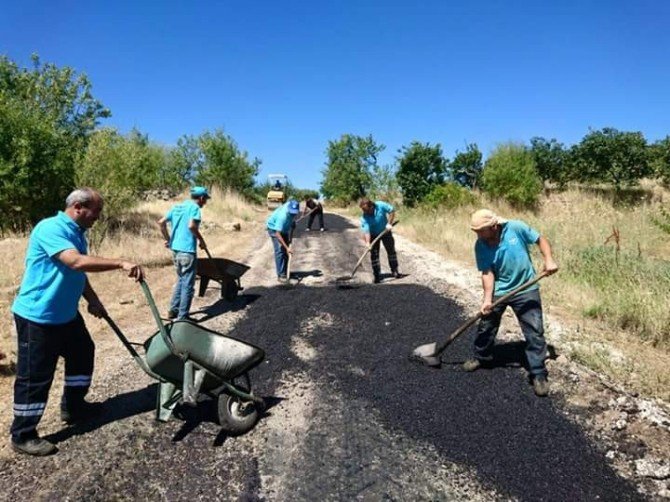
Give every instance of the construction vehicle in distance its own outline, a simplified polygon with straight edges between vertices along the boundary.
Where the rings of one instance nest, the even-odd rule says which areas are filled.
[[[268,177],[269,190],[266,198],[268,210],[272,210],[280,206],[285,203],[287,199],[288,179],[286,175],[280,174],[270,174]]]

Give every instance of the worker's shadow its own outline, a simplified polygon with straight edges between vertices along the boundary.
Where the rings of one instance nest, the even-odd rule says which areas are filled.
[[[500,343],[496,343],[493,348],[493,361],[484,363],[481,368],[483,369],[506,368],[517,368],[522,367],[529,371],[528,361],[525,352],[526,342],[520,340],[510,342]],[[549,343],[547,346],[547,359],[555,360],[558,356],[555,347]],[[465,362],[461,360],[448,360],[445,357],[442,364],[456,366],[460,366]]]
[[[57,432],[47,436],[45,438],[53,443],[59,443],[72,437],[88,433],[113,422],[147,412],[155,408],[157,384],[151,384],[141,389],[129,392],[112,397],[101,403],[94,403],[96,412],[96,416],[83,423],[69,426]]]
[[[323,272],[317,268],[313,270],[305,271],[291,271],[291,279],[295,279],[299,282],[308,277],[323,277]]]
[[[195,316],[205,314],[201,317],[196,317],[195,320],[200,323],[230,312],[235,312],[243,309],[258,299],[261,296],[257,294],[241,294],[233,302],[224,299],[220,299],[213,304],[197,311],[193,311],[188,314],[191,316]]]
[[[190,433],[203,423],[211,423],[218,424],[218,419],[217,400],[205,397],[195,407],[186,405],[178,405],[174,413],[175,418],[183,421],[182,425],[172,438],[172,442],[178,442],[182,440]],[[265,408],[259,418],[259,422],[272,414],[268,411],[286,398],[270,396],[271,397],[264,397]],[[216,447],[221,446],[230,435],[225,430],[221,429],[215,438],[213,444]]]

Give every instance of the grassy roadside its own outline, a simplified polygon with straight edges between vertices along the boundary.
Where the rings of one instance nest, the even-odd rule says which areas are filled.
[[[161,201],[144,202],[135,210],[126,216],[119,232],[105,239],[98,250],[92,250],[91,254],[115,258],[120,257],[146,265],[147,280],[157,301],[162,305],[166,303],[170,294],[174,276],[171,266],[171,255],[165,248],[156,222],[176,201]],[[250,204],[236,194],[215,192],[203,211],[202,232],[213,255],[239,260],[246,256],[268,212]],[[8,366],[14,358],[15,347],[13,318],[10,309],[23,274],[27,236],[14,236],[0,240],[0,252],[3,252],[5,263],[0,274],[0,350],[9,356],[8,360],[0,361],[0,375],[9,373]],[[141,291],[119,272],[88,274],[92,284],[112,317],[120,323],[136,314],[135,306],[142,303]],[[95,338],[95,331],[104,329],[103,322],[88,318],[89,328]],[[238,223],[241,229],[237,231],[232,226]]]
[[[670,401],[670,261],[670,238],[651,223],[651,217],[658,214],[658,199],[670,200],[670,193],[656,188],[654,200],[628,206],[614,206],[606,194],[574,189],[546,196],[536,212],[515,210],[507,205],[484,200],[476,207],[462,207],[452,210],[400,209],[398,214],[403,223],[397,227],[396,232],[468,268],[475,269],[473,250],[475,236],[469,228],[469,215],[479,207],[489,207],[505,218],[524,220],[537,229],[550,240],[561,271],[543,284],[544,308],[567,328],[560,341],[563,350],[568,356],[640,393]],[[359,215],[357,208],[347,208],[347,214]],[[618,245],[613,235],[619,233]],[[540,259],[536,249],[534,258]]]

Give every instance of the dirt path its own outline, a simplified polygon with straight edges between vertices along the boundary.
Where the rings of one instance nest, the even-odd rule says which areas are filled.
[[[644,498],[635,483],[651,497],[661,497],[663,480],[648,481],[626,471],[634,461],[646,457],[633,449],[633,434],[625,428],[610,438],[596,422],[603,412],[594,408],[594,394],[612,400],[624,397],[559,357],[550,363],[555,389],[550,399],[536,399],[520,364],[523,352],[515,322],[507,318],[497,352],[501,364],[492,370],[465,374],[459,364],[469,355],[471,336],[463,336],[446,352],[444,369],[436,372],[409,362],[407,356],[415,345],[442,338],[471,313],[479,290],[476,276],[397,236],[403,279],[348,289],[335,289],[332,279],[349,271],[362,250],[357,229],[343,217],[327,215],[328,233],[297,231],[293,269],[300,284],[286,289],[276,283],[270,240],[260,233],[246,262],[253,267],[242,279],[246,288],[233,305],[219,300],[216,289],[194,302],[194,316],[209,328],[245,339],[265,349],[267,360],[251,373],[256,393],[270,398],[271,406],[254,430],[239,438],[226,437],[211,419],[211,402],[185,411],[186,419],[160,424],[152,420],[156,388],[109,332],[97,342],[96,373],[91,398],[104,403],[102,416],[88,426],[63,428],[57,420],[57,388],[53,392],[40,432],[58,443],[61,452],[44,460],[15,456],[3,442],[0,451],[0,498],[92,500],[123,499],[177,500],[186,499],[257,500],[480,500],[503,499],[536,500],[634,500]],[[121,325],[129,338],[140,341],[156,330],[138,291],[123,300],[136,302],[136,316]],[[620,407],[627,406],[630,428],[644,423],[643,414],[622,401]],[[172,272],[151,272],[152,284],[169,284]],[[6,406],[0,414],[1,426],[8,426],[12,407]],[[666,428],[660,414],[656,440],[663,441]],[[550,329],[550,341],[560,347],[560,329]],[[644,436],[646,453],[655,449],[652,436]],[[359,279],[371,282],[368,262]],[[584,396],[583,407],[573,396]]]

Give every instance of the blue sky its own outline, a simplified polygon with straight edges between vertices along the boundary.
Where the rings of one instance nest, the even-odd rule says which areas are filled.
[[[318,188],[328,143],[345,133],[371,135],[386,147],[380,163],[392,163],[400,147],[414,140],[441,144],[448,158],[468,142],[476,142],[485,154],[498,143],[509,140],[527,141],[533,136],[553,137],[569,145],[580,140],[590,127],[642,131],[650,142],[670,134],[670,2],[663,0],[461,1],[250,1],[204,2],[152,1],[24,1],[4,2],[0,14],[0,52],[22,65],[28,65],[31,52],[39,53],[42,60],[73,68],[90,76],[94,93],[114,114],[103,123],[126,132],[135,126],[155,141],[171,146],[180,136],[223,127],[251,157],[262,158],[261,178],[272,172],[285,172],[298,187]]]

